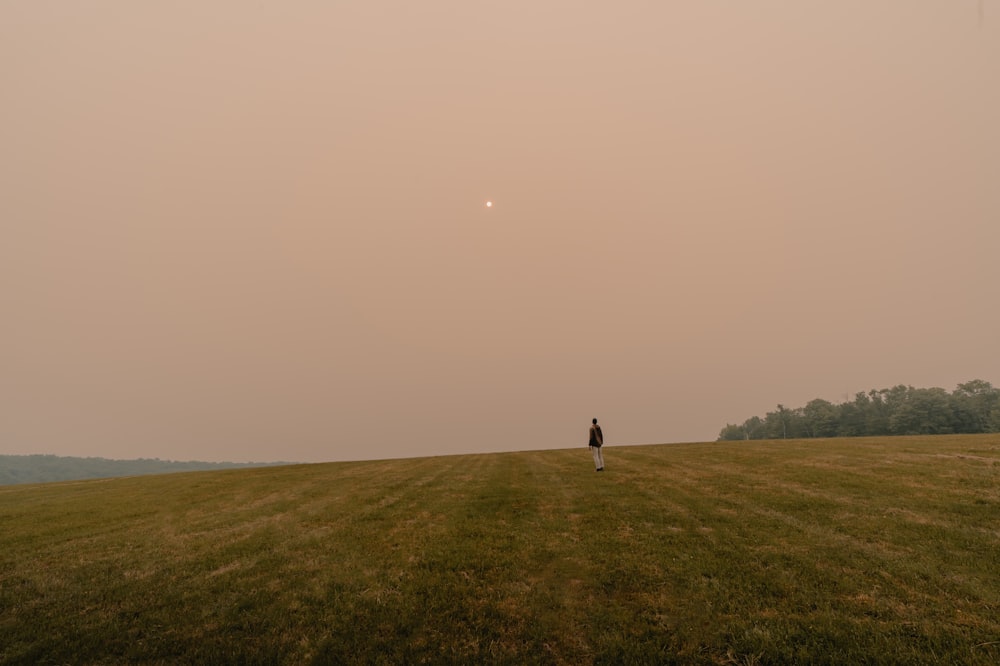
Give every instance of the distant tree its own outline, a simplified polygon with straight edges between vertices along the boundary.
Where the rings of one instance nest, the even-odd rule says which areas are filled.
[[[882,398],[879,412],[880,420],[880,425],[884,425],[884,430],[878,434],[890,434],[894,435],[905,434],[912,434],[904,431],[908,425],[906,419],[896,416],[903,411],[905,406],[910,399],[914,387],[902,385],[898,385],[888,389],[884,389],[878,392]]]
[[[885,401],[885,395],[886,389],[880,390],[871,389],[868,393],[864,408],[865,412],[865,434],[872,436],[889,435],[889,408]]]
[[[776,411],[766,413],[764,421],[764,429],[766,438],[771,439],[785,439],[788,435],[788,411],[783,404],[778,403]]]
[[[805,429],[808,437],[831,437],[837,434],[840,413],[838,408],[828,401],[818,398],[808,402],[803,411],[803,417]]]
[[[988,432],[1000,432],[1000,409],[994,409],[991,415],[990,420],[988,424]]]
[[[749,438],[744,427],[740,425],[728,424],[721,430],[717,441],[737,441],[747,439]]]
[[[744,422],[743,427],[748,439],[755,439],[757,440],[766,438],[766,432],[765,425],[762,419],[758,416],[754,416]]]
[[[954,420],[947,392],[942,388],[915,389],[911,387],[903,400],[893,412],[890,418],[890,428],[893,434],[901,435],[920,434],[945,434],[954,432]]]
[[[871,400],[865,392],[858,392],[852,402],[845,402],[839,406],[839,417],[837,427],[837,436],[848,437],[861,436],[867,433],[867,419],[871,406]]]
[[[959,384],[951,396],[952,409],[954,416],[956,431],[970,433],[995,431],[993,427],[993,413],[1000,409],[1000,392],[988,382],[981,379]]]
[[[810,437],[807,420],[805,414],[804,408],[796,408],[794,409],[786,410],[787,434],[787,438],[803,438]]]

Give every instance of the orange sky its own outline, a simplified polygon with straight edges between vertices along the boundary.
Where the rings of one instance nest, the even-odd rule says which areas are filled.
[[[591,417],[600,418],[610,445],[714,439],[724,424],[820,397],[839,402],[859,391],[902,383],[947,388],[976,377],[1000,384],[1000,11],[989,2],[925,0],[600,2],[121,2],[5,2],[0,11],[0,452],[177,459],[315,461],[584,446]]]

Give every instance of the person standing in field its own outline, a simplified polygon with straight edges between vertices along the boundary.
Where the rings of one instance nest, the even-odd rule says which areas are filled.
[[[596,418],[593,418],[589,433],[589,444],[594,460],[596,471],[600,472],[604,470],[604,462],[601,448],[603,445],[603,434],[600,426],[599,426]]]

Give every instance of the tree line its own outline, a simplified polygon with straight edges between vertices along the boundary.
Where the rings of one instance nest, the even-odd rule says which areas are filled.
[[[977,379],[961,384],[951,393],[941,388],[917,388],[903,385],[857,393],[853,400],[837,404],[821,399],[814,399],[802,407],[790,409],[781,404],[763,417],[754,416],[739,424],[728,424],[721,430],[718,441],[763,439],[837,437],[1000,432],[1000,391],[986,381]]]

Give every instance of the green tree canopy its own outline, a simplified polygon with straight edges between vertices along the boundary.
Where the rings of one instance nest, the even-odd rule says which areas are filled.
[[[720,433],[718,440],[802,438],[930,434],[1000,432],[1000,391],[987,381],[978,379],[960,384],[951,394],[940,388],[919,388],[903,385],[857,393],[853,400],[838,404],[817,398],[808,402],[804,407],[790,409],[781,404],[763,417],[754,416],[739,424],[727,424]]]

